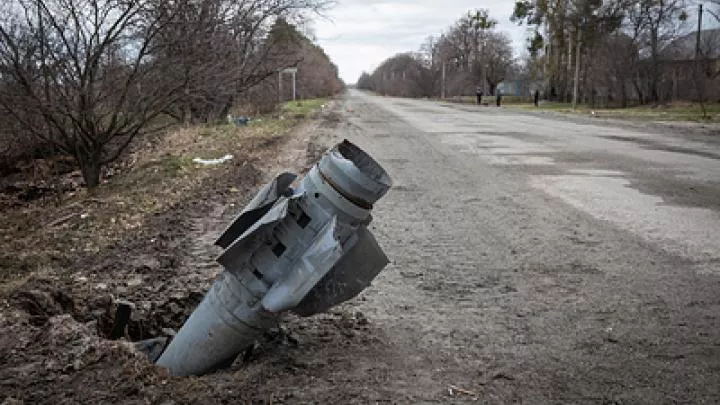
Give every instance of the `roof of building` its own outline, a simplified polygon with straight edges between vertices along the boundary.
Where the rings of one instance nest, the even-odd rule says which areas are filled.
[[[693,60],[695,57],[696,49],[697,33],[690,33],[674,40],[664,48],[663,53],[668,59],[677,60]],[[701,38],[700,43],[701,56],[704,58],[715,59],[720,59],[720,27],[714,29],[702,30],[700,33]]]

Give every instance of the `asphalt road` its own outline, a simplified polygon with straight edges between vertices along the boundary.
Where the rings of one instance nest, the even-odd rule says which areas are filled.
[[[356,305],[380,332],[382,349],[353,355],[356,372],[347,374],[348,385],[363,384],[380,398],[401,402],[470,401],[475,399],[491,403],[720,403],[720,141],[706,136],[623,127],[589,119],[574,121],[489,107],[463,106],[429,101],[376,97],[354,91],[346,98],[343,116],[349,121],[338,134],[358,143],[382,163],[394,179],[395,186],[374,210],[374,231],[393,262]]]

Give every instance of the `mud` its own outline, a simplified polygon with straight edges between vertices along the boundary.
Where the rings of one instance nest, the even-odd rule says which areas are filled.
[[[170,378],[164,370],[156,368],[135,347],[133,342],[167,335],[178,329],[200,301],[214,278],[221,270],[214,260],[217,252],[211,244],[229,220],[239,211],[258,185],[281,169],[307,170],[328,147],[309,140],[317,137],[312,128],[336,126],[337,118],[331,115],[328,121],[320,117],[297,130],[306,138],[299,140],[291,136],[276,136],[256,141],[251,147],[252,156],[239,156],[221,173],[193,187],[187,198],[144,220],[141,226],[119,236],[119,242],[95,254],[78,253],[64,260],[60,269],[53,262],[38,271],[30,271],[25,279],[7,284],[1,292],[0,331],[0,403],[219,403],[231,400],[273,402],[295,397],[293,388],[278,393],[277,388],[311,369],[321,373],[328,363],[322,356],[315,358],[298,355],[300,345],[321,348],[328,344],[343,349],[370,344],[375,339],[367,320],[360,312],[337,312],[309,320],[293,318],[271,332],[229,369],[209,376],[194,378]],[[132,314],[121,339],[111,340],[119,301],[132,306]],[[13,267],[13,254],[7,254],[7,268]],[[9,209],[22,203],[13,195],[15,202],[4,208]]]

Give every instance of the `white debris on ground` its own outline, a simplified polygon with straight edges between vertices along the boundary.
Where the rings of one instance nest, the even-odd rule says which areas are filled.
[[[192,162],[203,165],[216,165],[224,163],[233,159],[233,155],[227,154],[221,158],[215,159],[208,159],[194,158]]]

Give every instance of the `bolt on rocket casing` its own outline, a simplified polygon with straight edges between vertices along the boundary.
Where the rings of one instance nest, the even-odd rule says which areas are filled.
[[[169,369],[174,376],[195,375],[210,372],[233,360],[241,351],[252,345],[263,332],[277,324],[282,313],[291,311],[305,317],[321,312],[352,298],[366,288],[389,261],[367,228],[372,219],[370,214],[373,206],[390,188],[391,180],[383,168],[361,149],[348,141],[344,141],[324,155],[295,188],[291,187],[298,176],[290,173],[283,173],[263,187],[243,211],[224,232],[216,242],[224,251],[217,260],[225,269],[156,363]]]

